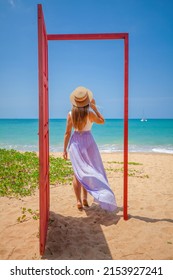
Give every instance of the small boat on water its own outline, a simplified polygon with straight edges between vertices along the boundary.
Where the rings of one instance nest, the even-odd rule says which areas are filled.
[[[139,121],[143,122],[147,122],[147,119],[145,118],[143,118]]]

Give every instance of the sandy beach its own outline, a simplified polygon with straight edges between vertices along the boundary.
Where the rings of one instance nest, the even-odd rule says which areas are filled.
[[[110,185],[115,194],[118,206],[117,212],[112,213],[106,212],[94,203],[90,195],[88,200],[90,207],[86,208],[82,211],[77,210],[72,184],[67,185],[59,184],[50,187],[50,216],[45,253],[42,257],[39,254],[39,219],[33,219],[35,211],[38,212],[39,191],[37,190],[34,195],[18,199],[14,198],[0,197],[0,260],[7,260],[58,259],[67,260],[76,259],[101,260],[105,259],[122,260],[129,259],[136,260],[140,259],[147,260],[173,260],[173,155],[167,154],[151,154],[129,153],[129,188],[128,209],[129,217],[128,221],[123,221],[123,176],[122,167],[123,155],[120,153],[110,153],[108,154],[101,154]],[[22,222],[23,208],[25,209],[25,215]]]

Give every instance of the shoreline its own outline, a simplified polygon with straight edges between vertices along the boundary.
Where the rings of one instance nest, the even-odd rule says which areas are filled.
[[[173,155],[173,150],[169,150],[164,148],[159,149],[145,150],[134,150],[134,151],[129,148],[128,153],[131,154],[135,153],[148,154],[164,154]],[[22,153],[27,152],[29,152],[38,153],[38,149],[34,150],[23,150],[19,148],[13,147],[0,147],[0,149],[11,150],[15,150]],[[123,153],[123,150],[109,150],[99,149],[99,152],[102,154],[110,154],[119,153]],[[61,149],[56,151],[57,150],[54,150],[52,151],[51,145],[49,149],[50,153],[62,153],[63,149],[62,147]]]
[[[0,197],[0,211],[1,215],[0,226],[1,230],[0,235],[0,260],[21,259],[21,260],[38,259],[60,259],[66,260],[79,259],[88,259],[137,260],[141,259],[148,260],[173,260],[173,157],[171,154],[149,153],[129,153],[128,202],[128,211],[129,217],[128,221],[123,221],[123,152],[116,153],[101,153],[111,189],[115,192],[118,208],[116,212],[110,213],[103,210],[95,203],[90,195],[88,199],[90,207],[85,209],[81,212],[77,210],[72,184],[62,184],[58,183],[50,186],[50,220],[45,253],[42,258],[39,254],[39,220],[34,220],[31,213],[26,211],[26,219],[22,222],[18,222],[17,219],[22,216],[22,209],[25,208],[34,211],[39,210],[39,191],[37,189],[34,195],[23,197],[18,199],[5,197]],[[62,153],[53,153],[54,156],[62,156]]]
[[[172,158],[173,160],[173,154],[162,153],[158,153],[142,152],[129,152],[128,155],[128,162],[131,161],[141,159],[142,157],[146,158],[146,156],[157,157],[165,157]],[[100,152],[100,154],[102,158],[103,161],[108,159],[109,157],[115,159],[119,160],[123,161],[124,159],[124,153],[122,152],[118,152],[104,153]],[[62,154],[64,153],[60,152],[50,152],[49,156],[59,157],[63,158]],[[70,160],[69,156],[69,152],[68,155],[68,160]],[[39,152],[37,152],[37,155],[39,155]]]

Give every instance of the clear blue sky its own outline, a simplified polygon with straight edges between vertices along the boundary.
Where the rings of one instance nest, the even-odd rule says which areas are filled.
[[[173,0],[167,0],[46,0],[42,1],[26,0],[0,0],[0,104],[0,118],[38,118],[38,73],[37,30],[37,3],[41,3],[43,7],[46,25],[48,34],[57,33],[96,33],[129,32],[130,46],[129,56],[130,60],[129,87],[129,118],[141,118],[143,115],[148,118],[173,118]],[[96,101],[106,118],[123,118],[123,41],[112,40],[110,41],[49,41],[49,74],[50,118],[57,118],[66,117],[67,113],[70,108],[69,95],[76,86],[83,85],[91,89],[94,93]]]

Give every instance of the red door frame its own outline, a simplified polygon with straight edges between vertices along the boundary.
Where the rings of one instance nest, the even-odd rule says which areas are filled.
[[[49,175],[48,177],[49,169],[49,162],[48,158],[49,154],[49,137],[48,130],[49,132],[48,116],[48,68],[47,48],[48,40],[95,40],[124,39],[124,183],[123,214],[124,220],[128,220],[127,206],[128,208],[128,87],[129,65],[129,38],[128,33],[112,33],[90,34],[46,34],[46,30],[44,22],[44,18],[41,4],[38,4],[38,41],[39,63],[39,130],[39,154],[40,162],[39,160],[40,170],[39,180],[40,192],[40,253],[43,254],[44,252],[45,243],[47,231],[49,211]],[[47,103],[44,103],[43,99],[44,85],[44,80],[47,80]],[[46,35],[45,40],[46,49],[45,54],[43,48],[43,28]],[[44,62],[46,65],[46,76],[43,75],[43,66]],[[47,187],[46,191],[42,190],[45,183]],[[43,198],[46,193],[47,195],[47,199]],[[47,172],[43,173],[44,168]],[[46,132],[47,137],[44,136]]]
[[[38,61],[39,71],[38,76],[39,74],[39,201],[40,223],[40,254],[43,255],[45,248],[47,231],[48,227],[49,213],[49,193],[50,189],[49,184],[49,110],[48,101],[49,103],[48,94],[48,43],[47,38],[46,27],[44,22],[44,18],[41,5],[38,5]]]

